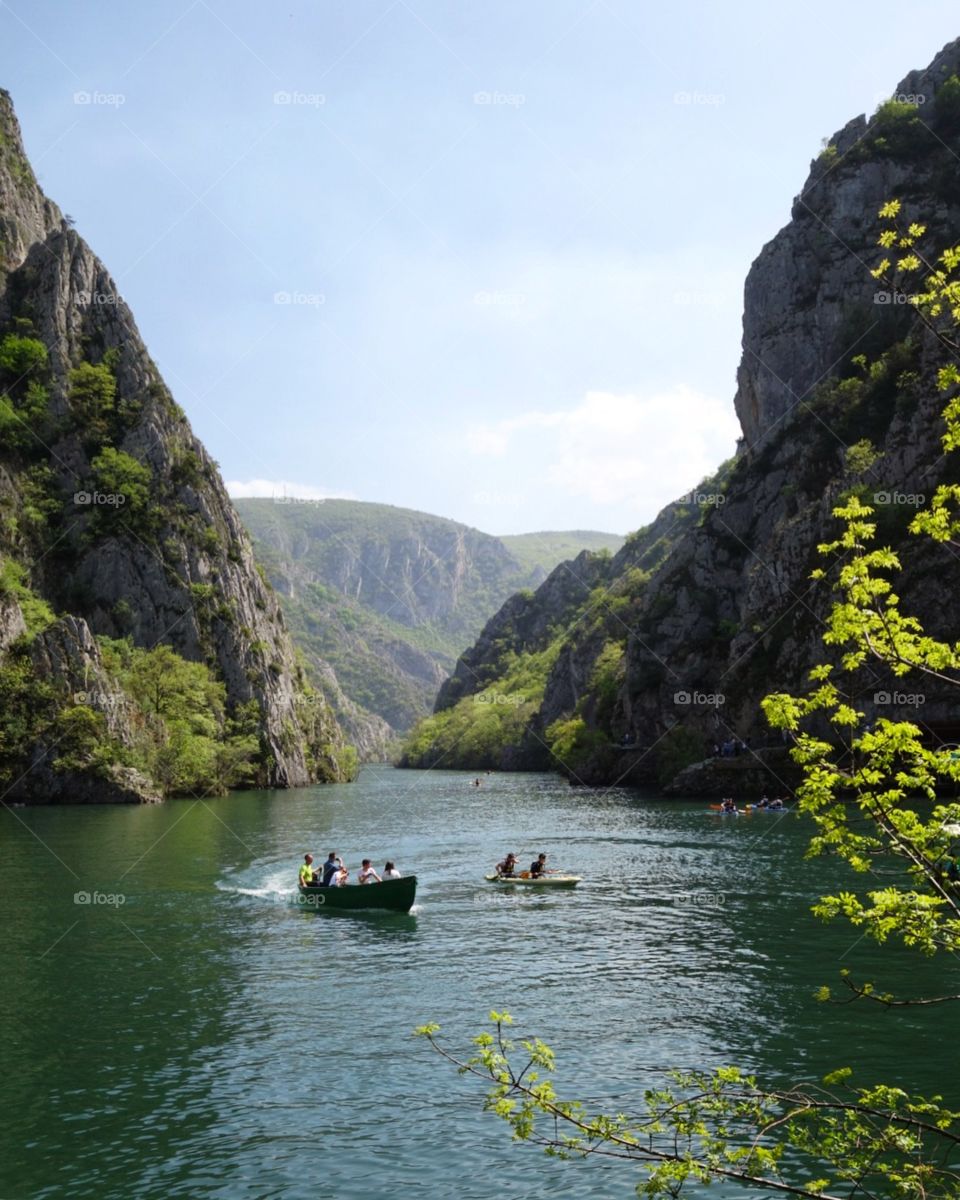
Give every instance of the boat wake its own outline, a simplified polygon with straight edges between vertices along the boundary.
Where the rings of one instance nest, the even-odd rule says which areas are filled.
[[[258,886],[246,885],[235,877],[218,880],[215,885],[219,891],[260,898],[268,898],[291,895],[296,892],[296,880],[291,878],[291,872],[289,866],[272,872]]]

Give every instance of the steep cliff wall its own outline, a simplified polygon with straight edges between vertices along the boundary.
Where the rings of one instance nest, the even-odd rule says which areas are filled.
[[[37,186],[24,151],[9,95],[0,92],[0,334],[15,338],[0,366],[5,405],[0,468],[0,556],[25,566],[30,587],[56,610],[79,618],[63,631],[87,654],[89,633],[131,638],[137,646],[169,645],[187,660],[206,663],[224,683],[230,710],[255,702],[260,745],[256,781],[271,786],[293,786],[340,776],[344,739],[323,696],[306,694],[276,595],[258,574],[249,539],[228,498],[216,468],[166,388],[108,271]]]
[[[664,559],[639,586],[625,586],[637,552],[634,538],[606,569],[606,593],[570,622],[545,584],[533,598],[543,626],[555,619],[560,630],[551,672],[528,728],[542,731],[554,764],[583,782],[668,778],[718,741],[745,738],[756,748],[769,740],[759,709],[759,700],[771,690],[802,688],[808,668],[820,658],[823,621],[832,601],[830,582],[811,584],[818,544],[834,537],[833,507],[852,489],[876,506],[879,539],[896,547],[910,540],[897,590],[935,635],[955,637],[955,598],[960,582],[960,562],[906,535],[920,497],[930,498],[938,482],[955,482],[957,467],[940,446],[944,398],[935,387],[943,350],[898,296],[884,292],[869,272],[879,259],[877,210],[890,198],[902,199],[906,219],[928,224],[923,246],[933,254],[960,240],[960,40],[943,49],[928,69],[910,74],[871,119],[857,118],[830,140],[793,207],[791,221],[763,250],[751,269],[745,292],[744,337],[736,403],[744,434],[743,450],[721,482],[696,489],[697,518],[675,536]],[[905,714],[945,733],[957,724],[951,690],[926,687],[921,706],[884,673],[865,670],[852,681],[857,703],[870,715]],[[516,601],[509,601],[440,692],[440,706],[472,677],[488,688],[497,663],[491,649],[514,622]]]

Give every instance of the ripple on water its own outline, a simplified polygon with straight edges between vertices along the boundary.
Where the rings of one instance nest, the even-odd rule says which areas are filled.
[[[636,1175],[614,1163],[558,1164],[516,1146],[481,1108],[482,1089],[457,1075],[409,1034],[414,1025],[436,1019],[459,1048],[482,1026],[491,1007],[511,1009],[521,1033],[542,1035],[559,1054],[558,1088],[602,1106],[631,1107],[662,1067],[738,1063],[776,1081],[815,1076],[854,1057],[894,1080],[907,1061],[915,1084],[939,1078],[935,1047],[956,1032],[947,1018],[910,1015],[891,1040],[880,1015],[815,1006],[811,991],[845,965],[872,972],[876,951],[812,920],[807,909],[834,867],[803,862],[804,830],[795,817],[720,822],[698,804],[650,803],[625,789],[593,793],[545,776],[486,777],[478,790],[459,774],[366,771],[357,785],[124,812],[30,811],[35,830],[90,885],[113,891],[122,871],[129,898],[121,911],[76,910],[72,877],[45,889],[0,936],[13,969],[0,996],[0,1017],[23,1035],[5,1044],[0,1096],[14,1156],[0,1167],[0,1195],[101,1200],[149,1200],[290,1197],[310,1179],[314,1194],[351,1198],[414,1187],[431,1197],[479,1200],[508,1179],[511,1196],[611,1197],[629,1194]],[[422,881],[412,915],[306,913],[293,902],[302,853],[336,849],[355,867],[361,856],[392,858]],[[553,865],[575,868],[586,880],[574,893],[498,891],[481,877],[507,850],[549,853]],[[26,835],[0,880],[10,897],[23,896],[46,865],[42,844]],[[928,968],[892,955],[882,960],[897,982]]]

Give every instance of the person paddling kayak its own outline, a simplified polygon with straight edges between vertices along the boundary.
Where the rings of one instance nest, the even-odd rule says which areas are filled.
[[[546,866],[547,856],[545,853],[540,853],[535,861],[530,864],[529,873],[532,878],[538,878],[549,872]]]
[[[504,860],[495,865],[496,875],[508,878],[513,876],[516,866],[517,860],[516,855],[512,853],[508,853]]]

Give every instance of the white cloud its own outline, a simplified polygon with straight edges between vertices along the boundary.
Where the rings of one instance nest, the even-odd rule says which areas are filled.
[[[355,499],[351,493],[283,480],[252,479],[247,481],[226,481],[225,485],[229,495],[233,498],[264,498],[287,497],[299,499],[316,500],[332,498]]]
[[[527,477],[537,474],[539,483],[567,496],[603,506],[627,507],[637,513],[637,520],[648,520],[660,506],[689,489],[731,454],[740,431],[731,404],[682,384],[648,396],[591,391],[575,409],[531,412],[468,428],[464,440],[476,457],[499,460]]]

